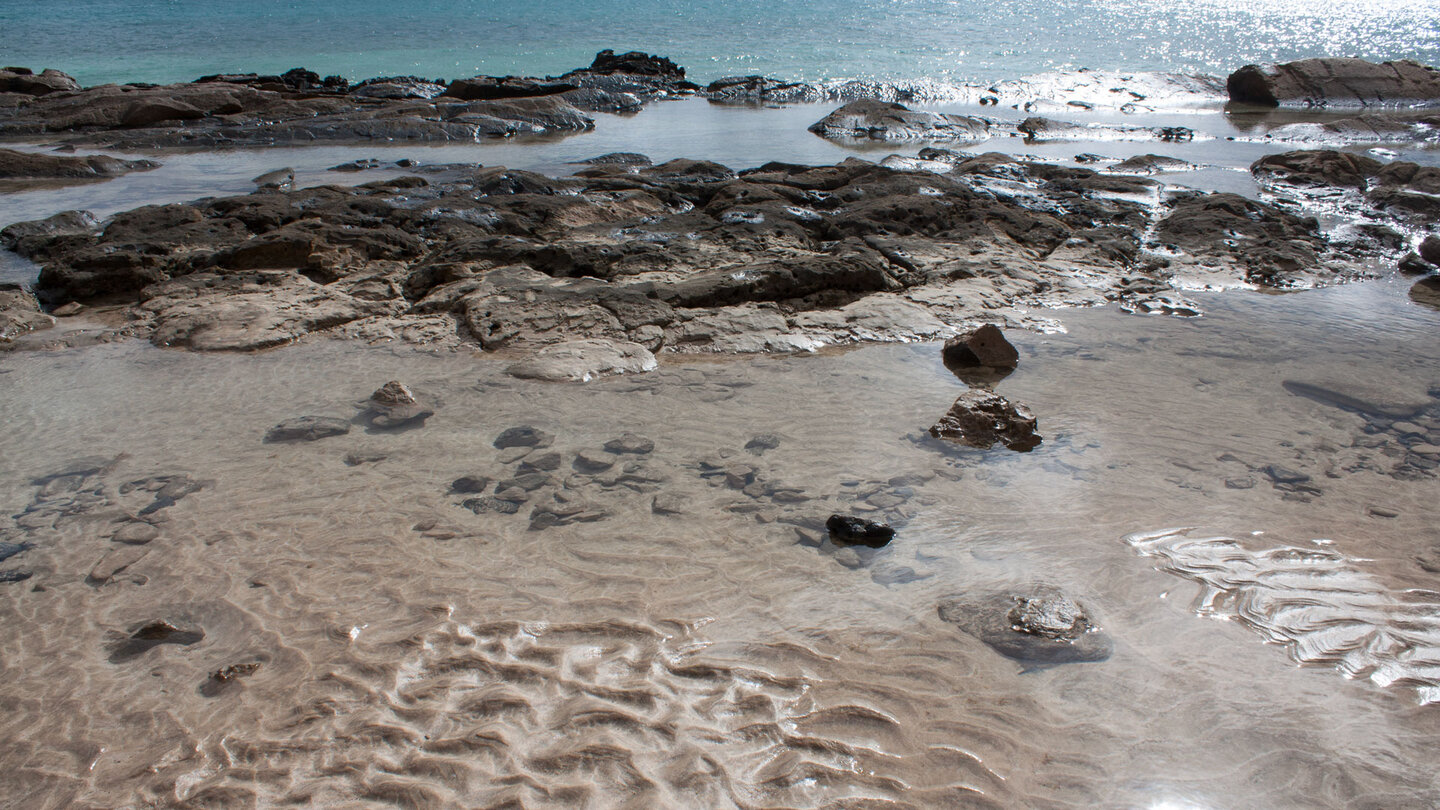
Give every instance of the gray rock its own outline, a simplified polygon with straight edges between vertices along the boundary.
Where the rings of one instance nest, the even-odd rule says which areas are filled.
[[[576,456],[571,466],[578,472],[586,474],[594,474],[610,469],[615,463],[613,458],[608,458],[601,454],[588,451],[580,451]]]
[[[112,533],[111,540],[116,542],[133,545],[145,545],[157,538],[160,534],[156,527],[148,523],[135,521],[124,523]]]
[[[390,429],[421,424],[434,413],[434,409],[421,403],[412,390],[402,382],[392,380],[374,392],[368,400],[362,404],[363,415],[373,428]]]
[[[767,434],[754,435],[744,446],[744,449],[754,455],[762,455],[765,451],[778,448],[781,442],[781,437],[775,434]]]
[[[451,485],[451,492],[458,493],[480,493],[486,491],[489,487],[492,481],[489,477],[478,475],[473,475],[469,476],[463,476],[454,480]]]
[[[493,446],[498,449],[527,447],[532,448],[541,448],[548,447],[554,442],[554,436],[531,426],[518,426],[506,429],[494,440]]]
[[[305,441],[310,441],[347,434],[350,429],[350,423],[338,418],[315,416],[303,416],[283,422],[271,428],[264,437],[266,443]]]
[[[631,373],[643,373],[655,370],[658,366],[655,356],[648,349],[636,343],[603,339],[588,339],[561,343],[539,349],[530,359],[513,364],[506,369],[507,373],[518,378],[562,382],[585,382],[603,376]]]
[[[604,445],[603,450],[615,454],[632,454],[641,455],[651,453],[656,445],[649,438],[628,432],[617,438],[607,441]]]
[[[1102,661],[1111,655],[1114,643],[1100,629],[1087,608],[1053,587],[1042,586],[1015,592],[998,592],[977,599],[959,598],[942,601],[938,609],[940,618],[959,627],[1005,656],[1026,664],[1055,664]]]

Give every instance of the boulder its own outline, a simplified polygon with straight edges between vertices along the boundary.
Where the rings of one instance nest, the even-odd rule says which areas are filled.
[[[1262,157],[1251,165],[1251,171],[1256,177],[1278,179],[1291,184],[1303,186],[1351,188],[1364,191],[1370,179],[1386,165],[1366,155],[1335,150],[1302,150]]]
[[[982,641],[1001,654],[1028,665],[1046,665],[1107,660],[1113,651],[1113,642],[1099,627],[1089,609],[1054,587],[1040,586],[1016,591],[997,592],[978,598],[955,598],[942,601],[938,607],[939,617]]]
[[[1418,253],[1421,258],[1433,265],[1440,266],[1440,235],[1430,234],[1425,237],[1418,247]]]
[[[989,122],[982,118],[927,112],[913,111],[901,104],[869,100],[857,100],[842,106],[808,128],[813,133],[830,139],[862,139],[888,141],[946,141],[977,142],[989,138]]]
[[[0,230],[0,246],[14,249],[22,239],[33,237],[44,239],[51,237],[93,234],[99,230],[99,221],[90,211],[68,210],[53,215],[45,219],[15,223]]]
[[[430,99],[445,93],[447,85],[442,82],[432,82],[419,77],[408,76],[380,77],[365,80],[350,88],[349,93],[352,97],[393,100],[402,99]]]
[[[670,80],[684,80],[686,75],[685,69],[667,58],[633,51],[617,55],[610,48],[599,52],[585,72],[602,75],[622,74],[655,77]]]
[[[51,69],[45,69],[39,74],[35,74],[28,68],[9,67],[0,69],[0,93],[17,93],[34,96],[42,96],[54,93],[80,90],[81,86],[74,78],[62,72]]]
[[[472,101],[524,98],[554,95],[577,89],[575,85],[558,82],[544,82],[532,79],[509,76],[505,77],[480,76],[468,79],[461,79],[453,81],[445,88],[444,95],[455,98]]]
[[[1039,445],[1043,439],[1037,432],[1037,420],[1023,405],[1013,404],[1002,396],[980,389],[972,389],[960,395],[950,409],[929,431],[932,436],[982,449],[988,449],[998,442],[1011,450],[1028,451]]]
[[[717,79],[705,88],[705,92],[711,101],[720,102],[767,103],[790,103],[819,101],[825,96],[821,89],[805,83],[783,81],[756,75]]]
[[[560,343],[539,349],[531,358],[513,364],[506,369],[507,373],[518,378],[551,381],[585,382],[598,377],[625,373],[643,373],[655,370],[658,366],[655,356],[645,347],[635,343],[604,339],[587,339]]]
[[[1440,104],[1440,71],[1411,60],[1400,60],[1378,64],[1355,58],[1314,58],[1279,64],[1244,66],[1229,76],[1226,83],[1231,102],[1271,106],[1404,106]]]
[[[994,369],[1014,369],[1018,364],[1019,355],[1015,347],[1008,342],[999,328],[992,324],[984,324],[947,340],[942,349],[942,359],[947,366],[953,368],[963,368],[984,367]]]
[[[838,545],[864,545],[871,548],[880,548],[889,544],[895,535],[895,530],[885,523],[867,520],[858,517],[833,514],[826,520],[826,527],[832,541]]]

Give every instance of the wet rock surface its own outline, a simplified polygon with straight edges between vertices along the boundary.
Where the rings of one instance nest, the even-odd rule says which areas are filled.
[[[977,142],[989,137],[990,123],[984,118],[916,111],[897,103],[872,100],[858,100],[845,105],[809,127],[809,131],[826,138],[843,140],[850,139],[864,139],[886,141],[944,141]]]
[[[888,545],[895,535],[895,530],[886,524],[876,521],[869,521],[858,517],[835,514],[830,516],[825,523],[831,540],[840,545],[863,545],[873,548],[879,548]]]
[[[55,318],[44,312],[33,294],[19,285],[0,283],[0,350],[24,334],[52,327],[55,323]]]
[[[304,416],[284,421],[271,428],[265,435],[265,443],[307,442],[347,434],[351,425],[345,420],[332,417]]]
[[[1001,654],[1027,665],[1041,665],[1103,661],[1110,658],[1114,643],[1096,624],[1087,608],[1058,589],[1046,585],[1012,592],[998,592],[977,598],[960,597],[942,601],[938,608],[940,618],[959,627]]]
[[[111,663],[124,663],[141,656],[160,645],[190,646],[204,639],[205,633],[200,627],[176,623],[166,620],[154,620],[137,628],[126,637],[111,644],[109,659]]]
[[[983,324],[947,340],[942,347],[942,359],[946,366],[955,369],[973,369],[1012,370],[1018,366],[1019,353],[995,324]]]
[[[999,443],[1009,449],[1022,452],[1031,450],[1041,443],[1042,438],[1037,432],[1037,420],[1024,406],[1012,403],[1004,397],[982,389],[973,389],[960,395],[950,409],[928,432],[933,437],[982,449],[988,449]]]
[[[133,171],[144,171],[156,168],[161,164],[150,160],[125,160],[103,155],[75,156],[25,152],[0,148],[0,191],[20,189],[36,185],[51,185],[64,182],[81,182],[110,179]]]
[[[423,403],[409,387],[400,381],[390,381],[373,393],[361,406],[361,416],[372,428],[389,430],[422,425],[426,419],[434,414],[434,409]]]
[[[265,349],[321,332],[337,336],[528,351],[579,340],[637,344],[649,352],[793,351],[861,341],[934,340],[1007,308],[1022,327],[1034,319],[1018,309],[1053,304],[1078,305],[1163,293],[1174,278],[1222,284],[1239,279],[1279,288],[1325,283],[1355,276],[1354,247],[1331,245],[1315,221],[1231,194],[1162,193],[1153,181],[991,155],[969,156],[935,150],[925,161],[930,170],[900,170],[853,159],[831,166],[772,164],[742,172],[704,161],[676,160],[653,166],[596,164],[582,177],[556,178],[498,167],[455,169],[445,178],[400,177],[350,188],[322,187],[145,207],[117,215],[91,231],[25,225],[12,238],[14,251],[42,265],[36,292],[51,307],[74,301],[117,308],[117,334],[146,336],[157,345],[207,350]],[[644,354],[630,353],[628,360],[647,366]]]
[[[1421,104],[1440,104],[1440,71],[1411,60],[1376,63],[1354,58],[1315,58],[1280,64],[1246,65],[1227,77],[1226,86],[1231,101],[1268,106],[1391,106]]]
[[[1440,168],[1403,161],[1382,162],[1367,156],[1333,150],[1303,150],[1268,156],[1252,163],[1251,172],[1269,192],[1300,206],[1322,201],[1328,206],[1335,206],[1334,189],[1350,192],[1338,200],[1340,208],[1378,219],[1395,221],[1414,227],[1429,228],[1440,218]]]

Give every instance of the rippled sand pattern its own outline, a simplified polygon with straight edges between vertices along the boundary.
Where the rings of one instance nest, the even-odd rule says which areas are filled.
[[[1440,702],[1440,591],[1414,589],[1393,593],[1358,566],[1363,565],[1329,549],[1283,546],[1254,550],[1228,537],[1191,537],[1186,529],[1167,529],[1154,532],[1130,534],[1123,539],[1142,555],[1159,558],[1160,570],[1199,582],[1204,587],[1194,606],[1201,615],[1238,619],[1276,643],[1287,645],[1293,658],[1301,663],[1331,665],[1349,677],[1367,678],[1381,686],[1402,685],[1415,687],[1422,704]]]

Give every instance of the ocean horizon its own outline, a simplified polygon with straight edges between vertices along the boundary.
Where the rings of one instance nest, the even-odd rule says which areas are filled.
[[[589,4],[569,0],[519,5],[483,0],[442,0],[421,4],[270,0],[238,4],[200,0],[136,3],[120,0],[75,0],[58,16],[51,7],[0,3],[0,60],[7,64],[64,70],[86,85],[116,82],[178,82],[220,72],[279,72],[298,66],[355,80],[384,74],[452,78],[476,75],[553,75],[587,65],[599,49],[638,50],[670,57],[699,82],[728,76],[758,74],[794,80],[870,79],[984,82],[1079,68],[1223,75],[1244,64],[1324,56],[1356,56],[1374,61],[1403,58],[1440,64],[1440,2],[1285,0],[1276,3],[1205,0],[1178,5],[1158,0],[1015,0],[891,0],[879,3],[842,0],[825,4],[789,1],[724,0],[703,4],[656,0],[625,4]]]

